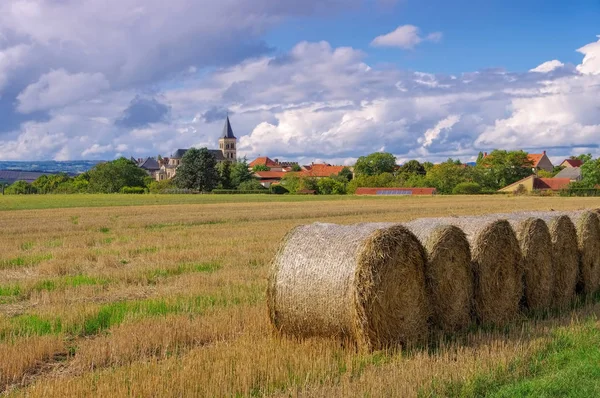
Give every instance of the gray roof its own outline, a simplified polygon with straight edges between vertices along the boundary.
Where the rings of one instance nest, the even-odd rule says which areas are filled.
[[[234,135],[228,116],[227,116],[223,130],[222,138],[230,138],[234,139],[236,138]]]
[[[180,159],[184,156],[188,149],[177,149],[177,150],[171,157],[175,159]]]
[[[568,178],[572,180],[578,180],[582,177],[581,169],[577,167],[567,167],[559,172],[555,177],[556,178]]]
[[[214,156],[217,161],[224,161],[226,160],[221,150],[207,150]]]
[[[17,181],[21,181],[22,180],[31,183],[43,175],[52,175],[52,173],[22,171],[4,170],[0,170],[0,183],[6,183],[11,184]]]
[[[143,163],[139,165],[140,168],[151,171],[157,170],[161,169],[156,159],[152,158],[153,157],[148,157]]]

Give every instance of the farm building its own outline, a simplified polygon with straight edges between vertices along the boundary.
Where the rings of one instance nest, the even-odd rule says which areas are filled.
[[[511,193],[515,192],[521,185],[526,192],[530,192],[540,190],[544,190],[559,191],[568,187],[571,182],[570,178],[540,178],[534,175],[532,175],[498,190],[498,192]]]
[[[578,159],[565,159],[560,165],[560,167],[571,168],[578,168],[582,166],[583,165],[583,161]]]
[[[43,175],[52,175],[53,173],[36,172],[24,171],[0,170],[0,184],[6,184],[10,185],[17,181],[26,181],[27,183],[31,183]]]
[[[435,195],[437,192],[435,188],[358,188],[355,193],[357,195],[366,195],[389,196],[405,196],[428,195]]]
[[[582,177],[582,172],[580,167],[566,167],[557,174],[556,173],[555,178],[567,178],[571,181],[581,181]]]

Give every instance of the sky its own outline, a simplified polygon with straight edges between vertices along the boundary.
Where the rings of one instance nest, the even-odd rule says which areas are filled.
[[[379,151],[392,152],[400,163],[409,159],[441,161],[451,157],[471,162],[480,151],[523,149],[533,153],[546,150],[553,160],[588,152],[600,157],[600,0],[551,1],[383,0],[249,0],[3,0],[0,4],[0,160],[109,160],[121,156],[168,156],[178,148],[201,147],[217,148],[225,117],[229,115],[238,143],[238,154],[252,159],[259,155],[305,163],[324,161],[337,164],[351,164],[360,156]]]

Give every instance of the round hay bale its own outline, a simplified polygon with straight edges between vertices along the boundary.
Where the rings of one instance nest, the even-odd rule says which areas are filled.
[[[426,293],[424,270],[426,259],[425,251],[416,237],[406,228],[400,225],[382,224],[362,224],[350,226],[316,223],[295,228],[287,235],[273,262],[268,291],[269,310],[271,322],[279,332],[299,337],[318,336],[334,336],[353,339],[359,347],[370,350],[383,348],[400,343],[409,344],[427,338],[429,307]]]
[[[571,219],[576,226],[579,254],[580,258],[579,265],[579,279],[577,287],[578,291],[586,295],[592,295],[598,290],[600,283],[600,220],[598,216],[595,212],[587,211],[581,212],[570,212],[566,213]]]
[[[462,229],[465,233],[470,244],[474,279],[474,312],[479,322],[485,324],[504,325],[517,317],[519,313],[519,306],[523,292],[522,279],[523,275],[521,250],[515,233],[508,221],[482,217],[459,217],[455,218],[443,218],[438,221],[449,223]]]
[[[561,308],[565,308],[569,306],[574,299],[579,272],[579,257],[577,235],[576,227],[568,216],[564,215],[560,215],[551,219],[549,226],[552,243],[552,258],[554,278],[553,295],[554,306]]]
[[[533,217],[541,219],[545,221],[549,228],[552,244],[552,265],[553,283],[552,292],[553,297],[552,302],[554,307],[561,308],[565,308],[569,306],[574,298],[579,275],[579,254],[576,228],[570,217],[560,212],[550,211],[548,212],[523,212],[494,215],[503,218],[510,218],[523,220],[527,218]]]
[[[530,217],[522,220],[514,219],[509,219],[510,224],[516,232],[523,257],[523,261],[524,305],[531,310],[542,310],[549,309],[552,304],[553,285],[552,254],[552,242],[549,229],[545,221],[539,218]]]
[[[463,231],[455,226],[441,223],[435,219],[421,219],[403,224],[414,233],[426,249],[427,257],[425,273],[432,314],[433,324],[439,329],[446,332],[454,332],[468,327],[471,323],[473,292],[473,275],[471,265],[471,257],[469,243]]]

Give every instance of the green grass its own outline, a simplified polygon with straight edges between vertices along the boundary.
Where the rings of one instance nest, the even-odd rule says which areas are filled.
[[[182,313],[195,314],[201,314],[213,307],[226,307],[245,303],[254,304],[260,300],[264,299],[262,290],[257,285],[247,289],[232,297],[228,297],[221,294],[186,297],[180,297],[172,299],[150,299],[116,302],[100,306],[97,310],[82,317],[71,323],[66,323],[59,317],[46,317],[33,314],[20,315],[9,319],[6,325],[0,329],[0,341],[12,338],[16,336],[24,336],[56,334],[65,333],[72,336],[87,336],[94,335],[121,323],[127,319],[151,317]]]
[[[212,273],[220,269],[221,265],[215,262],[210,262],[206,263],[197,263],[181,264],[174,268],[161,268],[153,270],[147,272],[146,276],[148,283],[156,283],[158,279],[165,278],[182,275],[182,274],[198,272],[201,273]]]
[[[0,211],[7,210],[39,209],[62,208],[125,206],[156,205],[197,204],[232,203],[279,202],[331,201],[332,200],[362,200],[366,197],[349,195],[345,196],[337,196],[333,195],[323,196],[297,195],[157,195],[153,194],[139,195],[105,194],[75,194],[68,195],[0,195]],[[79,217],[75,216],[70,219],[73,224],[79,224]],[[403,198],[379,198],[383,200],[397,200]]]
[[[10,269],[24,267],[30,267],[35,266],[39,264],[44,261],[49,260],[53,258],[53,254],[42,254],[38,255],[22,256],[8,259],[0,259],[0,270],[5,269]]]
[[[507,367],[497,369],[492,372],[480,374],[465,382],[447,384],[441,393],[430,393],[423,391],[421,395],[429,397],[445,396],[460,397],[494,397],[501,398],[524,397],[600,397],[600,324],[593,318],[580,327],[566,327],[557,329],[552,333],[550,342],[542,349],[529,358],[520,358],[514,361]]]

